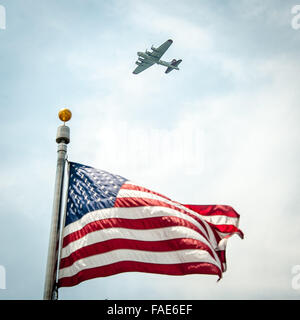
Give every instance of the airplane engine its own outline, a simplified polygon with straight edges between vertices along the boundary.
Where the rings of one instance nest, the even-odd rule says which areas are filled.
[[[135,63],[140,66],[141,65],[143,64],[139,61],[136,61]]]
[[[157,48],[155,48],[152,44],[151,49],[152,50],[155,52],[158,52]]]

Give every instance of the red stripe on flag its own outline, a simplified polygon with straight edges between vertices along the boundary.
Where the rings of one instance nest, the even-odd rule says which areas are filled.
[[[69,234],[63,238],[63,248],[67,246],[68,244],[81,238],[88,234],[88,233],[103,229],[114,228],[121,228],[136,229],[140,230],[161,228],[165,227],[178,226],[183,226],[191,229],[197,232],[206,238],[200,230],[194,225],[190,222],[184,219],[178,217],[172,216],[164,216],[160,217],[152,217],[141,219],[129,219],[115,218],[103,219],[91,222],[86,225],[81,229]]]
[[[83,247],[73,252],[67,257],[61,259],[60,268],[61,269],[71,266],[76,261],[93,255],[100,254],[114,250],[121,249],[128,249],[148,251],[158,252],[169,251],[173,251],[187,249],[196,249],[205,250],[215,259],[211,249],[207,245],[200,241],[195,239],[185,238],[176,238],[178,239],[173,239],[158,241],[144,241],[129,239],[113,239],[100,242]]]
[[[224,268],[223,264],[226,264],[226,251],[224,250],[220,250],[216,251],[216,253],[218,256],[222,264],[222,271],[225,271]]]
[[[216,228],[219,231],[223,233],[229,233],[227,234],[231,235],[235,233],[238,233],[241,237],[242,238],[243,238],[243,234],[240,229],[239,229],[236,227],[232,225],[213,225],[215,229]]]
[[[220,215],[239,218],[240,217],[238,213],[231,207],[226,205],[196,205],[184,204],[184,206],[202,215],[207,216]]]
[[[224,205],[187,205],[185,204],[184,206],[204,216],[217,216],[221,215],[229,217],[237,218],[241,217],[240,216],[232,207]],[[208,222],[207,222],[212,228],[213,230],[216,229],[221,232],[224,233],[232,234],[237,233],[243,240],[244,236],[244,235],[242,231],[237,227],[233,225],[219,225]]]
[[[159,193],[155,192],[143,187],[126,183],[127,184],[123,184],[121,189],[133,190],[138,191],[145,192],[149,193],[154,194],[163,198],[167,200],[172,201],[171,199]]]
[[[187,215],[191,217],[197,221],[203,228],[208,235],[208,231],[205,225],[202,220],[195,215],[188,212],[183,209],[177,207],[159,200],[153,199],[142,198],[128,197],[123,197],[121,198],[116,198],[116,200],[114,206],[117,207],[140,207],[159,206],[169,208],[177,211]],[[209,241],[208,237],[206,235],[202,234],[205,238]]]
[[[204,274],[212,274],[217,275],[221,278],[222,274],[219,268],[213,264],[204,262],[194,263],[170,264],[156,264],[140,262],[130,261],[123,261],[103,266],[82,270],[75,275],[70,277],[66,277],[59,279],[58,284],[59,287],[68,287],[76,285],[83,281],[88,280],[93,278],[110,276],[116,274],[124,272],[137,272],[152,273],[170,275],[178,275],[195,274],[199,273]]]

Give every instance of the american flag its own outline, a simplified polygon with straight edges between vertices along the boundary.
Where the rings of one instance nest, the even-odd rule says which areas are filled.
[[[220,205],[184,205],[132,182],[121,176],[116,175],[81,164],[70,162],[69,181],[65,221],[62,238],[58,282],[59,287],[73,286],[83,281],[98,277],[104,277],[124,272],[141,272],[171,275],[202,274],[211,274],[218,275],[220,279],[226,268],[225,253],[227,238],[236,233],[243,239],[243,232],[238,229],[239,215],[232,207]]]

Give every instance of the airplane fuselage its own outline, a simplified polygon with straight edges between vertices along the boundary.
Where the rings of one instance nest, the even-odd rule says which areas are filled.
[[[174,70],[179,70],[178,66],[182,61],[180,58],[179,60],[173,59],[172,61],[168,62],[161,60],[160,60],[164,54],[166,52],[173,42],[174,41],[170,39],[166,41],[163,44],[156,48],[153,46],[151,46],[151,51],[146,50],[145,52],[137,52],[138,58],[136,62],[134,63],[138,66],[134,69],[133,74],[138,74],[142,72],[150,67],[155,64],[161,65],[167,67],[167,68],[164,73],[168,73]]]
[[[168,67],[172,68],[173,69],[179,70],[179,68],[175,66],[174,67],[171,63],[161,60],[154,55],[149,52],[145,51],[147,52],[137,52],[137,55],[142,58],[149,61],[149,60],[154,63]]]

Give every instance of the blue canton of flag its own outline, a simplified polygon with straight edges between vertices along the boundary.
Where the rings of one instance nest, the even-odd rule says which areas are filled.
[[[124,178],[118,175],[114,175],[103,170],[98,170],[94,168],[84,165],[72,162],[70,164],[70,169],[67,206],[66,219],[65,226],[79,219],[88,212],[113,207],[118,193],[121,187],[127,179]]]

